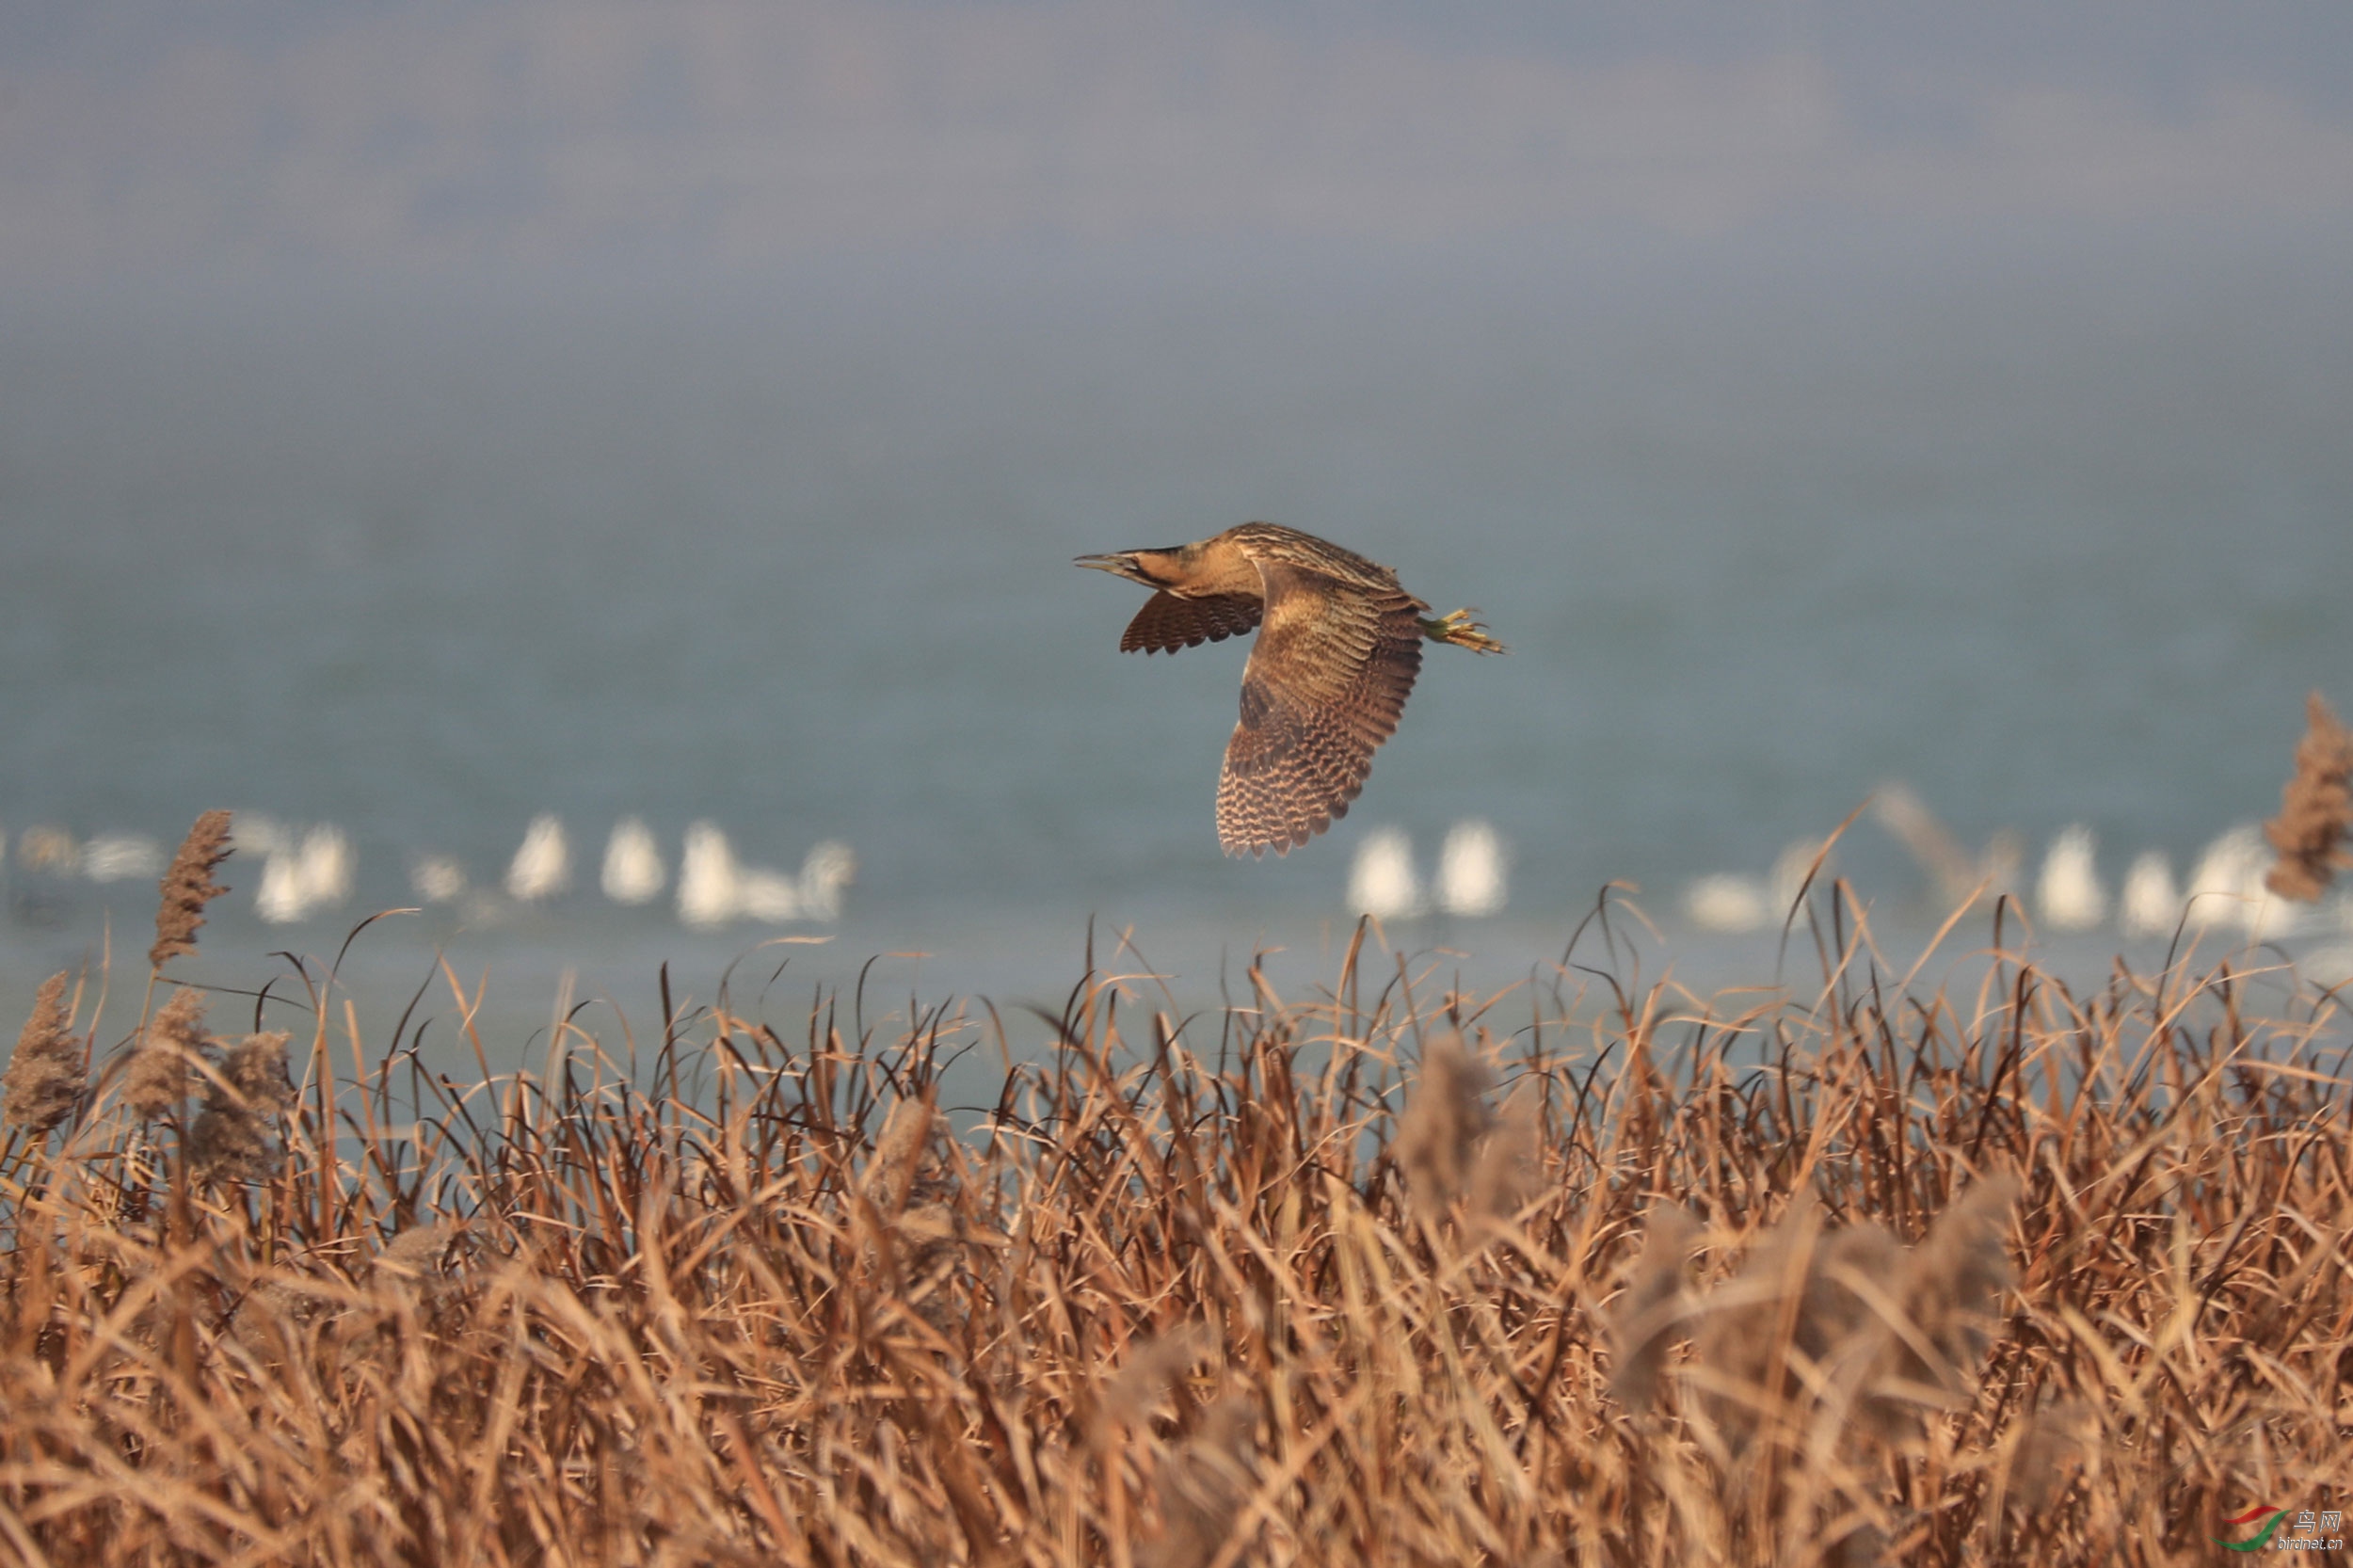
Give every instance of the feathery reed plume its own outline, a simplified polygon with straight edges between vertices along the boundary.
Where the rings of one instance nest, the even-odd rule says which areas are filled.
[[[1817,1397],[1844,1400],[1854,1428],[1885,1443],[1920,1434],[1924,1411],[1950,1405],[1966,1392],[1992,1332],[2003,1294],[2016,1280],[2006,1244],[2009,1216],[2021,1190],[2016,1177],[2005,1175],[1979,1180],[1938,1218],[1919,1246],[1907,1250],[1881,1225],[1866,1220],[1824,1236],[1819,1208],[1807,1198],[1758,1242],[1739,1274],[1708,1297],[1696,1356],[1706,1375],[1704,1407],[1730,1453],[1738,1455],[1769,1419],[1789,1410],[1801,1382],[1784,1353],[1794,1353],[1815,1369]]]
[[[1106,1422],[1131,1425],[1145,1418],[1163,1393],[1193,1365],[1209,1355],[1215,1343],[1208,1329],[1193,1323],[1155,1336],[1133,1350],[1119,1370],[1102,1384],[1097,1396],[1098,1409]]]
[[[1154,1479],[1162,1520],[1161,1533],[1140,1557],[1141,1568],[1204,1568],[1216,1560],[1233,1533],[1240,1513],[1252,1490],[1257,1451],[1253,1432],[1257,1416],[1251,1401],[1241,1393],[1228,1393],[1203,1412],[1198,1431],[1161,1464]],[[1245,1563],[1254,1560],[1247,1552],[1236,1560]]]
[[[1825,1369],[1841,1374],[1840,1394],[1856,1398],[1850,1411],[1873,1434],[1890,1438],[1902,1431],[1913,1409],[1888,1382],[1889,1343],[1896,1327],[1881,1310],[1891,1292],[1897,1312],[1906,1311],[1905,1291],[1913,1258],[1894,1234],[1876,1222],[1863,1221],[1837,1230],[1824,1239],[1812,1261],[1792,1335],[1792,1347]]]
[[[226,1052],[220,1064],[220,1080],[209,1084],[204,1109],[192,1128],[190,1149],[193,1169],[200,1177],[225,1182],[265,1181],[277,1173],[283,1156],[272,1135],[270,1119],[294,1108],[296,1096],[284,1059],[288,1033],[273,1032],[251,1034]]]
[[[2009,1218],[2022,1191],[2018,1177],[2004,1173],[1977,1180],[1939,1216],[1910,1257],[1903,1305],[1918,1334],[1942,1363],[1928,1361],[1913,1336],[1899,1337],[1896,1369],[1897,1377],[1955,1394],[1964,1391],[1992,1337],[2000,1314],[2002,1296],[2015,1284],[2017,1272],[2007,1247]]]
[[[2096,1411],[2086,1401],[2072,1400],[2045,1407],[2029,1417],[2009,1451],[2006,1489],[2007,1505],[2027,1513],[2038,1512],[2058,1498],[2079,1473],[2097,1467],[2100,1452],[2100,1424]]]
[[[442,1261],[460,1227],[455,1224],[445,1223],[412,1227],[400,1232],[382,1247],[372,1265],[377,1271],[406,1281],[428,1281],[440,1278]]]
[[[181,1105],[188,1092],[193,1066],[203,1046],[202,1024],[205,1003],[202,993],[181,986],[156,1013],[129,1062],[121,1100],[143,1121],[152,1121]]]
[[[1685,1266],[1702,1229],[1696,1218],[1681,1205],[1655,1203],[1645,1214],[1642,1245],[1634,1262],[1625,1289],[1609,1320],[1614,1359],[1609,1384],[1612,1394],[1625,1408],[1639,1415],[1648,1410],[1656,1399],[1661,1367],[1683,1304]]]
[[[1492,1129],[1493,1116],[1482,1097],[1493,1082],[1487,1068],[1465,1049],[1459,1039],[1441,1040],[1427,1049],[1414,1094],[1399,1120],[1392,1153],[1407,1178],[1409,1196],[1417,1211],[1431,1220],[1444,1213],[1465,1190],[1477,1143]]]
[[[189,830],[160,883],[161,899],[156,919],[157,938],[150,952],[151,966],[159,969],[169,958],[196,952],[196,933],[204,921],[204,904],[229,890],[214,881],[213,871],[232,853],[230,839],[232,812],[217,809],[203,812]]]
[[[895,1218],[906,1205],[923,1156],[936,1129],[937,1118],[932,1096],[928,1093],[920,1098],[900,1100],[893,1104],[859,1182],[865,1195],[886,1218]]]
[[[61,971],[43,983],[22,1032],[6,1076],[5,1102],[0,1102],[0,1117],[40,1139],[71,1114],[86,1085],[84,1053],[72,1030],[71,1012],[63,998],[67,975]]]
[[[2353,865],[2353,856],[2342,846],[2353,828],[2353,736],[2336,717],[2317,690],[2308,695],[2308,728],[2296,750],[2296,771],[2283,789],[2281,813],[2265,824],[2265,835],[2278,855],[2277,862],[2265,877],[2265,886],[2281,898],[2306,903],[2317,899],[2329,886],[2336,871]]]
[[[1786,1394],[1783,1320],[1793,1297],[1803,1297],[1817,1256],[1824,1222],[1818,1203],[1809,1193],[1794,1202],[1785,1216],[1754,1244],[1738,1272],[1708,1294],[1701,1304],[1704,1315],[1694,1346],[1694,1363],[1701,1379],[1703,1411],[1729,1452],[1736,1457],[1745,1449],[1768,1416],[1780,1410]]]
[[[1509,1096],[1476,1151],[1467,1184],[1467,1208],[1476,1219],[1492,1226],[1507,1223],[1535,1191],[1540,1172],[1540,1101],[1533,1085],[1524,1083]]]

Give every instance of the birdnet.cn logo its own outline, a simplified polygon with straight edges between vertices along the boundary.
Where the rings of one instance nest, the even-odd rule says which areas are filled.
[[[2265,1503],[2223,1523],[2234,1531],[2257,1526],[2253,1533],[2241,1539],[2211,1538],[2218,1544],[2233,1552],[2275,1551],[2332,1551],[2344,1548],[2342,1510],[2316,1511],[2308,1509],[2295,1514],[2293,1526],[2283,1533],[2281,1526],[2291,1516],[2288,1509],[2275,1509]]]

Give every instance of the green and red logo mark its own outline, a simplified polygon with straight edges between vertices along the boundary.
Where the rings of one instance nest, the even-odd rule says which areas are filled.
[[[2222,1521],[2226,1526],[2234,1528],[2244,1526],[2269,1515],[2261,1531],[2249,1539],[2240,1542],[2226,1541],[2218,1537],[2209,1538],[2227,1549],[2238,1552],[2253,1552],[2265,1546],[2289,1511],[2282,1509],[2274,1510],[2267,1505],[2261,1505],[2234,1518]]]

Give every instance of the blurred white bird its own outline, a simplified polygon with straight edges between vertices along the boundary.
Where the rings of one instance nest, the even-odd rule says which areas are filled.
[[[2096,872],[2096,838],[2090,826],[2074,824],[2057,835],[2046,856],[2037,888],[2037,904],[2045,925],[2055,931],[2081,931],[2098,927],[2106,916],[2109,897]]]
[[[2174,881],[2169,859],[2161,851],[2150,850],[2137,857],[2127,872],[2120,900],[2120,926],[2125,935],[2137,936],[2170,936],[2182,916],[2182,899]]]
[[[609,840],[600,882],[606,896],[616,903],[632,906],[648,902],[660,893],[667,875],[654,837],[642,819],[631,815],[617,822]]]
[[[1412,860],[1410,838],[1399,827],[1380,827],[1369,832],[1359,846],[1353,863],[1348,893],[1350,912],[1385,920],[1405,919],[1421,912],[1423,897]]]
[[[1494,915],[1505,906],[1508,897],[1508,855],[1502,840],[1490,824],[1480,818],[1456,823],[1443,844],[1438,872],[1438,905],[1449,914],[1473,918]]]
[[[526,828],[525,836],[509,867],[505,887],[510,896],[520,902],[535,902],[562,892],[569,886],[569,856],[568,840],[560,819],[550,812],[535,816]]]

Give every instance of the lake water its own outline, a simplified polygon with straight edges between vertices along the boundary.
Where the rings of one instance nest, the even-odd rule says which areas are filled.
[[[147,946],[152,874],[108,882],[25,865],[26,831],[172,842],[199,809],[220,805],[343,835],[349,889],[284,925],[261,918],[262,856],[241,856],[194,973],[252,984],[274,947],[328,954],[366,912],[417,903],[421,866],[471,890],[363,939],[389,995],[442,946],[544,1019],[561,972],[632,998],[642,1028],[662,958],[701,979],[771,934],[834,935],[790,973],[843,979],[872,953],[905,953],[891,983],[1040,998],[1075,981],[1088,918],[1176,953],[1193,985],[1268,941],[1321,978],[1364,834],[1401,826],[1425,871],[1452,824],[1487,820],[1512,850],[1505,913],[1406,931],[1467,952],[1499,983],[1550,959],[1606,881],[1636,883],[1663,936],[1731,980],[1770,939],[1692,936],[1682,889],[1710,872],[1763,877],[1789,842],[1825,834],[1886,779],[1905,779],[1965,846],[2010,829],[2034,859],[2065,824],[2090,824],[2111,888],[2134,854],[2161,849],[2178,875],[2222,829],[2274,810],[2311,686],[2353,709],[2352,240],[2333,233],[2169,239],[2073,233],[1709,246],[1352,258],[1337,252],[936,255],[719,280],[485,280],[89,291],[0,300],[0,828],[8,834],[0,1000],[12,1007],[45,967]],[[1075,553],[1193,539],[1254,517],[1318,532],[1388,564],[1437,609],[1479,605],[1512,657],[1432,649],[1405,719],[1348,820],[1281,861],[1223,858],[1210,808],[1244,651],[1228,644],[1147,660],[1116,651],[1138,589],[1068,566]],[[673,902],[683,833],[696,821],[722,828],[739,862],[790,873],[824,840],[856,853],[840,920],[685,929]],[[1919,868],[1866,817],[1839,859],[1891,927],[1925,932],[1938,911]],[[665,882],[651,903],[624,908],[598,889],[607,835],[628,815],[650,828]],[[571,889],[524,906],[503,888],[529,823],[546,813],[565,826]]]

